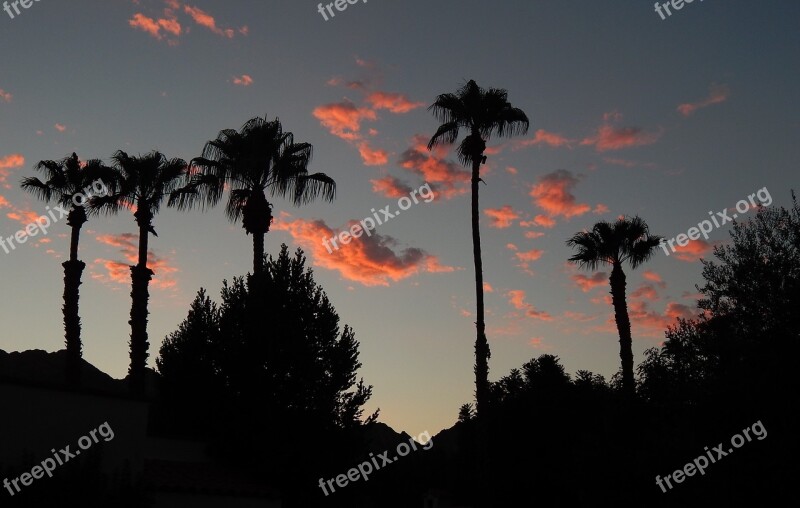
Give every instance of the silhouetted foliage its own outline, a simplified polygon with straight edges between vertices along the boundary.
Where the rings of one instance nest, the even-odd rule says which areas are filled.
[[[165,433],[183,433],[196,437],[209,437],[217,458],[264,471],[300,489],[317,489],[303,474],[340,464],[360,450],[359,440],[365,424],[376,420],[378,411],[364,419],[363,408],[373,390],[357,377],[359,344],[350,326],[339,327],[339,317],[321,287],[317,285],[300,249],[291,258],[284,244],[277,259],[270,258],[258,275],[263,280],[247,283],[240,277],[224,284],[221,292],[222,302],[218,307],[200,290],[186,319],[163,343],[157,362],[162,381],[163,397],[154,426]],[[268,340],[261,331],[271,329]],[[307,454],[313,454],[316,458],[309,462]]]

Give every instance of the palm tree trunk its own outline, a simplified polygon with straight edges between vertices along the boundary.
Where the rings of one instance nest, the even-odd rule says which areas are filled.
[[[261,232],[253,232],[253,245],[254,249],[253,262],[253,266],[254,274],[258,274],[262,272],[265,247],[265,233]]]
[[[611,286],[612,303],[614,307],[616,323],[620,340],[620,354],[622,369],[622,388],[625,396],[631,398],[635,395],[635,385],[633,373],[633,360],[631,326],[627,308],[626,297],[626,277],[619,263],[614,263],[609,281]]]
[[[140,214],[141,208],[136,214],[139,225],[139,255],[138,264],[131,267],[132,287],[131,295],[132,301],[129,324],[131,325],[130,348],[130,356],[131,362],[129,367],[130,387],[132,394],[141,396],[145,395],[145,372],[149,346],[147,330],[148,303],[149,297],[148,286],[154,272],[147,267],[147,255],[149,231],[152,215],[146,212]]]
[[[65,332],[66,359],[65,371],[66,383],[71,386],[80,386],[82,349],[81,334],[81,326],[79,312],[79,289],[82,273],[86,264],[77,259],[80,230],[82,226],[87,220],[84,207],[75,207],[69,212],[67,224],[71,227],[70,259],[62,264],[64,271],[64,290],[63,294],[64,304],[62,309]]]
[[[481,160],[475,156],[472,163],[472,222],[473,252],[475,271],[476,305],[476,328],[477,334],[475,346],[475,354],[476,360],[474,369],[476,377],[476,414],[480,416],[487,405],[489,389],[488,374],[488,360],[490,356],[490,350],[485,333],[484,310],[484,297],[479,222],[480,218],[479,207],[479,184],[480,178],[479,173]]]

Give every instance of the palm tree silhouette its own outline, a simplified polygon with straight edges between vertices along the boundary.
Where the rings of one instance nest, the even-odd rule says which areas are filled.
[[[132,304],[129,323],[131,327],[130,352],[131,362],[129,367],[130,387],[134,394],[143,395],[145,391],[144,377],[149,347],[147,329],[148,301],[149,297],[148,286],[154,272],[147,267],[147,258],[149,234],[157,235],[152,224],[153,217],[157,214],[164,199],[179,187],[188,170],[186,161],[179,158],[167,159],[162,153],[155,151],[143,156],[130,156],[122,151],[117,151],[113,156],[113,187],[115,192],[107,196],[91,198],[90,205],[93,210],[115,215],[122,208],[134,209],[134,216],[139,229],[138,264],[131,266],[132,286]]]
[[[42,172],[46,178],[44,182],[35,177],[27,177],[21,180],[21,188],[44,201],[53,201],[64,207],[70,207],[66,222],[72,229],[71,234],[69,259],[62,264],[64,271],[63,316],[65,331],[66,359],[66,383],[75,387],[80,384],[80,365],[82,354],[81,327],[79,312],[79,288],[85,263],[78,259],[78,249],[81,226],[88,220],[85,208],[86,201],[91,193],[91,184],[97,180],[102,181],[106,186],[110,184],[111,173],[97,160],[92,160],[82,165],[76,153],[59,161],[42,160],[34,168]]]
[[[526,133],[529,126],[528,118],[522,110],[512,107],[507,99],[507,90],[494,88],[486,90],[479,87],[474,80],[470,80],[454,94],[450,93],[439,95],[429,109],[441,124],[428,143],[428,149],[432,150],[435,146],[452,144],[458,139],[461,128],[470,132],[458,147],[459,160],[463,165],[472,164],[472,221],[473,253],[475,269],[477,318],[476,324],[477,334],[475,349],[476,362],[474,367],[476,378],[476,412],[479,416],[489,396],[488,363],[491,354],[485,334],[483,282],[479,222],[479,197],[480,165],[486,161],[484,154],[487,140],[494,134],[507,137]]]
[[[603,221],[596,223],[591,230],[577,233],[566,242],[569,247],[577,248],[577,252],[568,260],[585,269],[594,271],[598,266],[608,264],[612,266],[610,281],[612,300],[620,343],[620,355],[622,367],[622,388],[625,395],[631,398],[635,395],[631,328],[626,301],[626,278],[621,265],[627,260],[633,269],[649,260],[662,239],[660,236],[650,234],[648,224],[637,216],[633,217],[621,217],[614,223]]]
[[[273,205],[266,200],[265,190],[269,189],[271,196],[289,197],[295,206],[309,203],[320,197],[329,202],[335,198],[336,185],[333,179],[323,173],[308,174],[308,166],[312,157],[312,146],[308,143],[295,143],[293,133],[284,131],[278,118],[269,122],[265,117],[252,118],[244,124],[240,130],[226,129],[219,132],[217,138],[206,143],[201,156],[191,160],[193,170],[184,187],[170,196],[169,206],[176,206],[180,209],[188,209],[199,203],[203,207],[216,205],[221,198],[226,184],[231,188],[226,208],[226,217],[235,224],[240,218],[247,235],[253,234],[253,274],[262,272],[264,254],[264,240],[273,218],[271,210]]]

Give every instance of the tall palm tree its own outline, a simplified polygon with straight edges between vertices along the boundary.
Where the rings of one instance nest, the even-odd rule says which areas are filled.
[[[264,255],[264,239],[272,221],[272,204],[267,201],[265,191],[269,190],[271,196],[289,197],[295,206],[310,203],[319,197],[330,202],[335,198],[336,185],[333,179],[323,173],[308,174],[308,166],[312,157],[312,146],[308,143],[295,143],[293,133],[284,131],[278,118],[272,121],[259,117],[255,117],[246,122],[239,131],[228,129],[220,131],[217,138],[206,143],[201,156],[192,160],[192,174],[188,177],[186,185],[170,197],[169,205],[185,210],[199,203],[203,207],[216,205],[221,198],[226,185],[231,188],[225,214],[231,222],[235,223],[241,219],[247,235],[253,234],[253,274],[262,272]]]
[[[146,392],[144,378],[149,346],[147,330],[148,302],[149,298],[148,285],[154,273],[147,265],[147,258],[149,234],[157,235],[152,224],[153,217],[159,212],[161,204],[168,195],[177,189],[187,173],[188,169],[186,161],[179,158],[169,159],[157,150],[143,156],[130,156],[121,150],[113,154],[114,192],[108,196],[91,199],[90,205],[93,210],[115,215],[122,208],[134,210],[134,216],[139,229],[138,263],[130,267],[132,279],[132,304],[129,324],[131,325],[130,352],[131,362],[129,367],[130,387],[133,394],[142,395]]]
[[[487,401],[489,392],[488,365],[490,350],[485,334],[483,281],[479,223],[479,199],[480,165],[486,161],[485,151],[486,143],[492,135],[509,137],[528,132],[529,120],[522,110],[512,107],[507,98],[507,91],[503,89],[482,89],[472,79],[454,94],[450,93],[439,95],[429,109],[441,124],[428,143],[429,151],[436,146],[454,144],[462,128],[469,132],[457,149],[460,162],[465,166],[472,164],[472,229],[477,311],[477,335],[475,347],[476,362],[474,367],[476,378],[476,411],[479,416]]]
[[[71,234],[69,259],[62,264],[64,271],[64,304],[62,308],[65,331],[66,359],[66,383],[75,387],[80,384],[82,348],[79,308],[79,288],[85,263],[78,259],[78,249],[81,226],[88,221],[85,206],[85,201],[91,193],[92,184],[98,180],[109,186],[111,175],[98,160],[90,160],[84,166],[75,153],[59,161],[42,160],[34,168],[43,173],[47,180],[43,181],[36,177],[27,177],[21,180],[21,188],[46,202],[55,202],[64,207],[69,207],[66,224],[72,228]]]
[[[631,328],[626,301],[626,277],[621,265],[627,261],[634,270],[652,257],[662,238],[649,232],[649,227],[643,219],[635,217],[621,217],[614,223],[603,221],[596,223],[591,230],[577,233],[566,242],[569,247],[577,248],[577,252],[568,260],[588,270],[593,270],[602,265],[611,265],[612,269],[609,280],[620,344],[620,355],[622,367],[622,388],[625,395],[631,398],[635,395]]]

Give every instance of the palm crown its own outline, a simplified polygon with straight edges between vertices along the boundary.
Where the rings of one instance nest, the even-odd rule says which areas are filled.
[[[444,144],[453,144],[458,138],[462,128],[471,131],[458,147],[458,156],[463,165],[470,162],[485,151],[485,141],[495,134],[502,137],[509,137],[528,132],[529,120],[522,110],[511,106],[507,99],[507,90],[492,88],[485,90],[478,86],[474,80],[470,80],[454,94],[448,93],[439,95],[433,104],[428,108],[441,123],[439,128],[428,143],[428,149]]]
[[[654,252],[654,248],[658,246],[661,240],[659,236],[650,234],[648,225],[638,216],[632,217],[622,217],[613,223],[602,221],[595,224],[591,231],[578,232],[566,242],[568,246],[577,248],[577,252],[568,260],[577,264],[592,271],[602,264],[618,265],[628,261],[634,269],[651,258]]]

